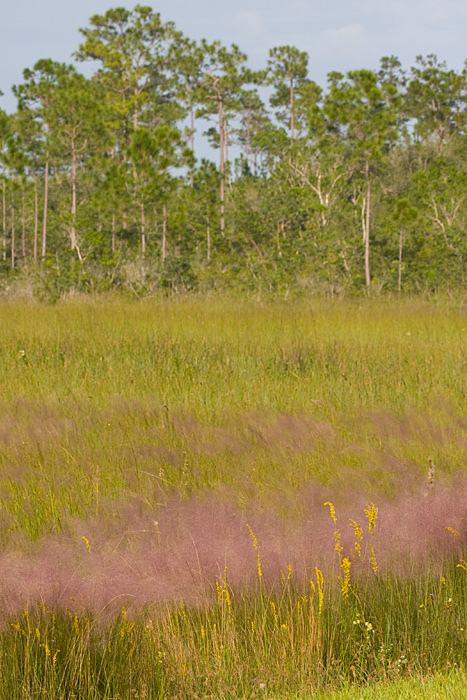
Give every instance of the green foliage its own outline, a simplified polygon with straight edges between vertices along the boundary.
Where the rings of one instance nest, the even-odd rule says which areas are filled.
[[[74,291],[123,288],[139,295],[152,295],[155,291],[224,288],[241,291],[300,294],[304,290],[331,296],[363,291],[368,293],[464,290],[467,281],[465,240],[467,163],[465,71],[454,72],[432,55],[419,58],[408,72],[395,56],[383,57],[379,69],[329,73],[326,90],[308,78],[308,54],[288,45],[271,48],[265,70],[252,71],[239,46],[188,39],[149,7],[138,5],[132,10],[116,8],[91,18],[75,55],[80,61],[95,60],[98,66],[89,80],[73,66],[43,59],[25,71],[23,83],[13,88],[19,105],[15,115],[0,114],[1,285],[5,289],[25,285],[43,299]],[[201,119],[219,165],[198,158],[197,133]],[[265,90],[269,90],[269,107],[264,100]]]

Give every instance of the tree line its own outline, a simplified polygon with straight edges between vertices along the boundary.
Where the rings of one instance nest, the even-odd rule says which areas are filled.
[[[263,70],[252,70],[239,47],[203,40],[195,43],[149,7],[137,5],[132,11],[120,7],[90,18],[71,65],[44,58],[23,73],[23,83],[13,87],[18,109],[11,115],[0,109],[0,207],[1,211],[0,288],[13,290],[26,284],[50,298],[72,289],[84,291],[126,288],[139,295],[165,288],[178,290],[236,288],[240,290],[311,291],[336,295],[353,290],[409,292],[466,287],[467,223],[467,69],[455,72],[434,55],[420,56],[408,71],[395,56],[382,58],[379,69],[329,73],[325,89],[309,78],[309,55],[289,45],[272,48]],[[207,136],[214,158],[198,157],[200,133]],[[95,72],[88,78],[75,66],[90,60]]]

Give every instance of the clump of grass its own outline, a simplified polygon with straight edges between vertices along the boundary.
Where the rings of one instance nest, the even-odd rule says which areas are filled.
[[[195,605],[181,602],[129,610],[124,608],[109,618],[104,610],[97,612],[58,608],[53,611],[44,604],[31,606],[12,618],[0,633],[0,655],[5,682],[0,689],[0,697],[31,697],[44,693],[49,697],[87,697],[96,698],[135,697],[256,697],[263,689],[273,696],[311,693],[351,683],[367,684],[447,671],[464,666],[467,650],[467,579],[464,560],[458,562],[452,557],[443,557],[441,574],[427,568],[405,577],[379,573],[374,564],[376,555],[372,543],[378,509],[371,503],[366,509],[370,547],[364,548],[365,538],[358,527],[360,550],[335,550],[338,575],[317,568],[306,584],[295,576],[292,566],[286,566],[278,581],[264,582],[259,538],[250,530],[257,567],[256,585],[233,587],[228,578],[228,563],[220,575],[210,599]],[[350,576],[348,567],[359,560],[359,574]],[[336,510],[330,509],[337,522]]]

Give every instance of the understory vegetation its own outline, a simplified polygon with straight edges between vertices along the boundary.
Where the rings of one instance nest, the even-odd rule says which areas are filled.
[[[191,297],[171,300],[71,299],[50,305],[9,301],[0,306],[0,369],[4,378],[0,400],[0,601],[0,698],[281,698],[462,697],[467,646],[467,519],[466,306],[460,299],[247,301],[223,297]]]

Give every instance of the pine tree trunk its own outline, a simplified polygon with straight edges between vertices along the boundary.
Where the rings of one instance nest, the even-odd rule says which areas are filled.
[[[14,194],[12,190],[11,197],[11,267],[14,271],[15,267],[15,209]]]
[[[167,256],[166,250],[167,240],[167,217],[166,206],[164,202],[163,207],[163,211],[162,234],[162,248],[161,252],[162,262],[163,264]]]
[[[116,245],[116,238],[115,225],[116,223],[115,218],[115,214],[113,211],[112,215],[112,219],[111,238],[111,249],[113,254],[115,253]]]
[[[191,152],[194,158],[194,110],[193,105],[190,105],[190,115],[191,123],[190,138],[190,142]],[[192,189],[194,186],[194,167],[192,165],[190,175],[190,185]]]
[[[208,216],[207,221],[207,228],[206,232],[207,238],[207,262],[210,262],[211,258],[211,245],[210,224],[210,220]]]
[[[43,221],[42,241],[41,256],[42,260],[44,260],[46,255],[47,235],[47,226],[48,204],[49,177],[49,154],[47,151],[46,158],[45,170],[44,189],[44,198]]]
[[[220,167],[220,222],[221,236],[225,238],[225,164],[224,159],[225,155],[224,138],[224,128],[223,105],[222,97],[219,95],[218,100],[219,133]]]
[[[139,117],[137,104],[135,104],[135,106],[133,116],[133,125],[135,132],[138,128],[139,124]],[[137,98],[138,94],[138,88],[135,88],[134,91],[135,98]]]
[[[24,184],[22,190],[22,238],[21,240],[22,254],[23,262],[26,258],[26,225],[25,220],[26,222],[25,207],[25,203]]]
[[[71,250],[75,250],[77,246],[76,233],[76,218],[77,204],[76,181],[76,156],[74,139],[72,139],[72,162],[71,173],[72,195],[71,218]]]
[[[2,171],[3,171],[2,194],[2,214],[3,236],[3,260],[6,261],[7,257],[7,234],[6,211],[6,181],[5,164],[3,161],[3,166]],[[2,141],[2,153],[4,156],[5,150],[5,143],[6,142]]]
[[[371,284],[370,267],[370,204],[371,198],[370,175],[369,161],[366,159],[365,168],[365,177],[367,185],[365,226],[365,275],[366,287],[369,288]]]
[[[290,121],[291,141],[291,145],[293,144],[294,138],[294,95],[293,78],[290,78]]]
[[[402,258],[403,240],[403,236],[402,229],[400,229],[399,236],[399,246],[398,269],[398,290],[399,294],[401,292],[402,272]]]
[[[227,166],[228,164],[229,159],[228,140],[228,126],[226,118],[224,116],[224,132],[223,136],[225,155],[225,159],[224,161]]]
[[[141,213],[141,245],[143,259],[145,257],[146,249],[145,223],[145,214],[144,203],[141,203],[140,207]]]
[[[33,252],[33,256],[34,264],[37,264],[38,254],[38,240],[39,218],[39,205],[38,196],[37,181],[35,178],[34,182],[35,186],[35,195],[34,202],[35,200],[34,221],[34,231]]]

